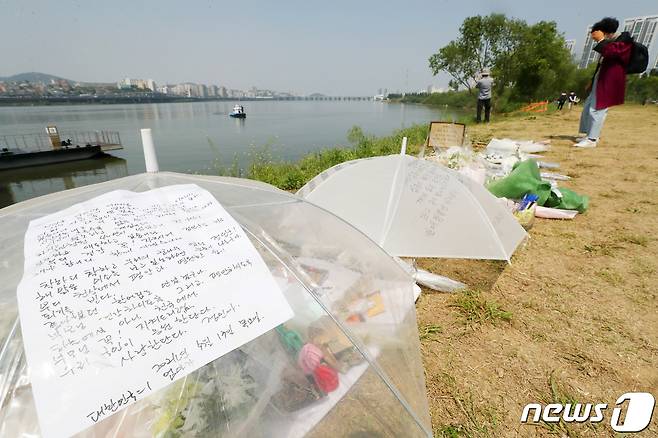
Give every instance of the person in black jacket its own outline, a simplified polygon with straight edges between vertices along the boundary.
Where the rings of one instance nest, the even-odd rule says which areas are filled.
[[[567,96],[566,92],[562,92],[558,98],[557,100],[558,106],[557,104],[557,109],[561,111],[564,105],[567,100]]]

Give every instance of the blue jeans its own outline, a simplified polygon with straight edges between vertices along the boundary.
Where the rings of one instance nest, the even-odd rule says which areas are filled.
[[[598,140],[608,111],[607,108],[596,110],[596,87],[598,79],[598,75],[594,80],[591,92],[584,104],[580,120],[580,125],[579,132],[586,133],[588,138],[592,140]]]

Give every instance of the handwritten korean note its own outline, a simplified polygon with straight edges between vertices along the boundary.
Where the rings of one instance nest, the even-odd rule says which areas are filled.
[[[127,406],[257,337],[292,317],[293,313],[262,259],[240,226],[208,192],[195,185],[176,185],[144,192],[115,191],[31,222],[25,237],[25,272],[17,291],[23,337],[42,434],[46,437],[69,436],[101,421]]]
[[[414,160],[408,164],[407,170],[408,188],[409,193],[404,195],[412,199],[422,207],[419,216],[424,226],[425,236],[432,237],[436,235],[441,225],[446,220],[453,205],[457,200],[458,196],[455,185],[452,181],[448,172],[439,172],[436,165],[420,160]]]

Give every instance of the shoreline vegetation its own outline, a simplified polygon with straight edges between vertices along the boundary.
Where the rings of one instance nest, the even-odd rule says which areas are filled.
[[[389,98],[391,102],[427,105],[437,107],[447,107],[458,110],[475,110],[477,101],[477,93],[466,90],[452,91],[438,93],[411,93],[403,95],[399,94],[390,94]],[[627,77],[626,100],[629,103],[645,104],[658,102],[658,70],[644,76],[632,75]],[[532,102],[532,100],[515,100],[511,92],[505,90],[500,93],[495,93],[492,103],[492,112],[500,114],[506,114],[517,111]],[[570,87],[565,87],[561,90],[556,89],[554,94],[537,100],[546,100],[555,107],[557,98],[562,91],[569,92],[577,89],[582,102],[586,97],[585,86],[594,72],[593,68],[589,68],[578,73],[579,79]]]
[[[407,155],[417,155],[426,141],[429,131],[429,122],[422,125],[417,124],[397,130],[386,136],[376,136],[366,133],[358,126],[353,126],[347,133],[347,145],[339,145],[308,153],[297,160],[287,160],[277,157],[270,146],[257,147],[251,150],[246,168],[240,166],[237,154],[230,163],[226,164],[219,155],[215,167],[220,176],[244,177],[267,183],[285,191],[296,191],[321,172],[341,163],[352,160],[399,153],[403,136],[408,138]],[[468,131],[474,120],[474,116],[462,116],[455,119],[451,118],[443,121],[466,124],[469,141],[479,144],[487,144],[491,136],[484,136]],[[521,118],[536,118],[535,114],[517,112],[503,114],[503,119],[507,120]],[[547,114],[555,112],[551,108]]]
[[[270,147],[266,146],[262,148],[253,149],[250,153],[250,162],[246,169],[240,167],[236,156],[230,165],[224,165],[219,157],[217,167],[220,176],[245,177],[267,183],[287,191],[295,191],[301,188],[308,181],[326,169],[347,161],[369,157],[399,153],[403,136],[408,138],[407,154],[418,155],[421,146],[425,143],[428,129],[428,125],[412,125],[412,126],[394,131],[391,135],[379,137],[365,133],[360,127],[354,126],[348,131],[347,140],[350,146],[336,146],[307,154],[296,160],[285,160],[275,157]]]

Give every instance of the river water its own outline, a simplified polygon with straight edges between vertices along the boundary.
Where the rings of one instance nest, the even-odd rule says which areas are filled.
[[[275,158],[293,160],[309,152],[339,145],[347,145],[347,132],[354,125],[360,126],[367,134],[388,135],[397,129],[417,124],[425,124],[433,120],[452,119],[453,113],[423,106],[367,101],[257,101],[242,103],[247,113],[247,119],[233,119],[228,116],[235,102],[210,102],[154,104],[14,107],[0,107],[0,135],[43,133],[46,125],[55,124],[61,131],[119,131],[124,149],[111,152],[109,157],[6,171],[0,171],[0,207],[45,194],[138,173],[145,171],[139,128],[152,128],[161,170],[192,173],[217,174],[219,167],[230,165],[236,159],[242,168],[248,165],[251,152],[267,147]]]

